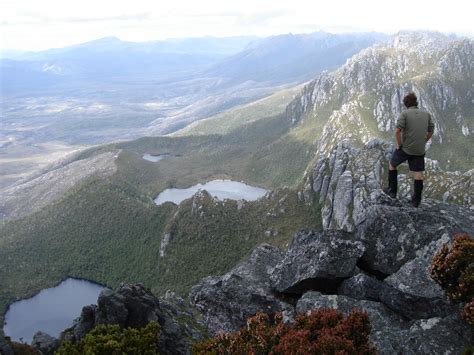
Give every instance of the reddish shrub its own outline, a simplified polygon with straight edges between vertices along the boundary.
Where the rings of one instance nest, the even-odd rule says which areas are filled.
[[[451,247],[444,245],[434,256],[430,270],[430,275],[445,291],[448,298],[454,303],[467,302],[461,315],[469,324],[474,325],[474,241],[468,234],[460,234],[455,236]]]
[[[473,326],[474,326],[474,299],[473,299],[465,305],[463,310],[461,314],[462,319],[463,319],[468,323]]]
[[[247,326],[235,333],[229,334],[220,334],[215,338],[195,344],[193,350],[195,354],[302,354],[376,354],[375,347],[368,341],[371,327],[367,313],[354,309],[348,317],[344,318],[343,314],[332,309],[320,309],[311,311],[308,315],[298,315],[293,324],[284,324],[281,313],[271,316],[262,312],[248,319]]]

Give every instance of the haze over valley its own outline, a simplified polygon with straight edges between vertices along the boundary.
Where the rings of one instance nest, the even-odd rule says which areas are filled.
[[[2,131],[0,152],[2,168],[0,186],[7,186],[48,163],[54,158],[85,146],[117,140],[171,133],[197,120],[208,117],[229,108],[251,102],[285,88],[297,85],[312,78],[323,70],[335,68],[361,49],[385,38],[382,34],[343,34],[315,33],[307,35],[284,35],[260,39],[255,37],[197,38],[141,43],[124,42],[114,38],[107,38],[75,46],[41,52],[25,53],[13,59],[2,59],[0,63],[2,78]]]

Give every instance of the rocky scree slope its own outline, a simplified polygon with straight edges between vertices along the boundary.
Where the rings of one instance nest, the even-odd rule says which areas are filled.
[[[302,91],[287,107],[286,113],[292,124],[300,126],[300,131],[310,139],[317,141],[317,151],[322,155],[328,155],[337,143],[347,138],[358,144],[365,144],[372,138],[392,139],[393,133],[399,113],[404,109],[402,99],[407,91],[414,91],[419,98],[420,107],[429,111],[432,115],[435,125],[435,131],[429,155],[440,161],[441,165],[446,168],[466,171],[472,168],[473,145],[472,134],[474,127],[474,86],[474,41],[470,39],[454,39],[441,34],[425,32],[405,32],[394,35],[389,43],[375,45],[362,51],[351,58],[340,68],[332,72],[324,72],[317,78],[308,84]]]

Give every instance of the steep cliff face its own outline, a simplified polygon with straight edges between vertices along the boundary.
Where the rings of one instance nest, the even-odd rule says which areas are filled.
[[[371,139],[363,148],[356,148],[348,138],[337,144],[328,155],[315,160],[306,171],[304,179],[304,187],[301,193],[304,200],[308,203],[319,201],[321,208],[322,226],[326,229],[340,229],[348,231],[354,231],[356,227],[367,219],[370,214],[370,206],[376,203],[384,203],[398,207],[408,205],[412,190],[412,180],[406,168],[402,167],[399,172],[398,179],[399,185],[398,200],[393,200],[383,193],[382,189],[386,184],[389,158],[393,149],[392,145],[377,139]],[[464,173],[456,172],[448,172],[441,169],[437,161],[426,159],[425,183],[423,197],[461,205],[471,206],[474,200],[474,168]],[[431,200],[423,200],[421,209],[429,210],[432,204]]]
[[[402,99],[406,92],[414,91],[419,98],[420,107],[427,110],[432,114],[435,125],[435,134],[429,155],[440,161],[443,166],[456,169],[467,170],[472,167],[472,162],[466,157],[466,153],[472,156],[474,147],[472,137],[474,111],[473,107],[474,91],[473,85],[474,71],[474,41],[467,39],[455,39],[436,33],[417,33],[408,32],[398,34],[385,44],[378,44],[364,50],[350,59],[339,69],[330,73],[324,73],[307,85],[288,107],[286,113],[291,122],[307,129],[313,129],[314,138],[318,139],[318,153],[327,156],[335,145],[343,139],[348,138],[363,145],[374,137],[387,139],[391,137],[399,114],[403,108]]]

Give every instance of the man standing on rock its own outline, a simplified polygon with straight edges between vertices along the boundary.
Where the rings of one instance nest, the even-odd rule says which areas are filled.
[[[402,112],[398,119],[395,132],[396,142],[396,148],[391,157],[389,167],[388,183],[389,187],[383,190],[392,198],[396,198],[397,190],[397,166],[408,160],[409,169],[414,175],[414,191],[411,202],[414,207],[418,207],[421,201],[423,185],[423,172],[425,168],[424,155],[425,157],[425,145],[432,136],[434,131],[434,125],[430,114],[418,108],[417,96],[412,91],[404,97],[403,102],[407,109]]]

